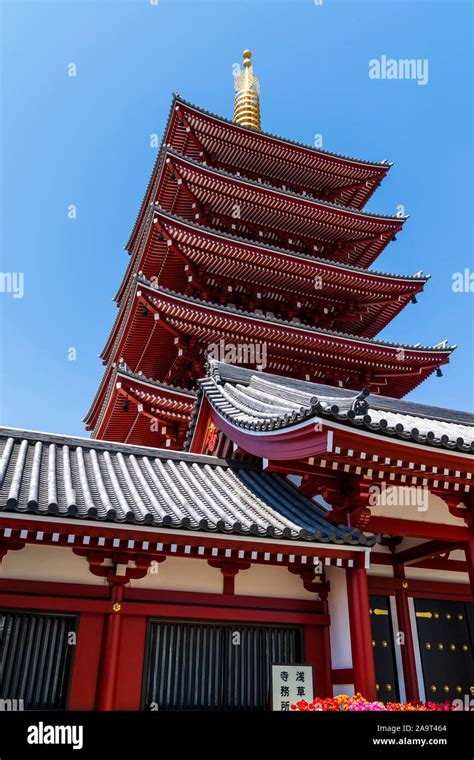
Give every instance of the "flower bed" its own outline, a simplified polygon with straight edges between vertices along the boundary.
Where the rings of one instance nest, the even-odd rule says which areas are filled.
[[[451,703],[447,701],[443,703],[423,702],[419,700],[407,703],[393,702],[384,703],[377,701],[371,702],[363,698],[359,692],[355,696],[341,695],[330,698],[316,698],[310,703],[302,700],[290,706],[292,710],[305,711],[453,711]]]

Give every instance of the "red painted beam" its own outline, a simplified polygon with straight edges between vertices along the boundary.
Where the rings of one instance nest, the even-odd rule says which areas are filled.
[[[76,597],[81,597],[86,600],[89,599],[108,599],[109,593],[108,587],[104,585],[78,584],[63,582],[23,580],[0,578],[0,592],[12,593],[12,595],[31,594],[54,596],[62,596],[63,598]]]
[[[124,601],[136,602],[217,607],[232,607],[252,609],[263,609],[318,614],[322,612],[322,603],[317,601],[274,597],[265,597],[211,593],[176,591],[148,588],[140,586],[125,586],[124,591]],[[87,584],[76,584],[41,581],[6,579],[0,578],[0,593],[7,592],[12,600],[19,599],[24,595],[31,599],[45,596],[60,597],[68,602],[71,607],[77,604],[85,604],[92,599],[109,599],[109,590],[107,586]],[[106,608],[94,607],[97,612]],[[81,601],[77,601],[74,597],[82,597]],[[8,598],[7,593],[2,598]],[[85,605],[82,609],[88,609]]]
[[[441,557],[435,557],[427,559],[419,560],[413,562],[408,566],[438,570],[460,572],[467,572],[467,565],[465,561],[459,560],[452,560]],[[372,551],[370,555],[371,566],[378,565],[393,566],[394,562],[393,555],[380,552],[376,552]]]
[[[465,601],[474,601],[474,597],[469,584],[441,582],[442,581],[423,580],[408,578],[408,595],[417,598],[443,599]],[[394,595],[398,587],[399,581],[393,578],[377,576],[368,576],[368,580],[369,590],[371,594]]]
[[[260,559],[252,560],[252,564],[272,565],[286,567],[284,563],[277,560],[277,555],[282,553],[299,557],[326,557],[358,560],[362,553],[347,547],[343,548],[330,544],[311,545],[303,541],[273,542],[271,538],[253,541],[237,535],[228,538],[222,534],[197,534],[192,531],[179,533],[155,528],[136,530],[132,524],[125,526],[91,520],[88,524],[76,522],[73,526],[70,520],[56,518],[52,515],[41,519],[35,519],[7,517],[0,514],[0,528],[10,528],[15,531],[26,530],[31,531],[33,535],[39,530],[47,530],[40,545],[65,546],[72,547],[67,541],[67,535],[72,532],[77,536],[90,536],[89,550],[110,551],[110,546],[99,547],[95,540],[101,537],[112,539],[117,538],[128,541],[133,539],[138,542],[149,541],[153,546],[158,541],[163,542],[164,548],[158,556],[188,557],[183,548],[188,545],[193,549],[200,547],[207,549],[216,548],[223,550],[228,549],[235,551],[242,550],[248,552],[269,553],[269,560]],[[156,551],[138,549],[126,551],[131,560],[137,554],[142,556],[157,555]],[[51,535],[55,532],[60,533],[60,541],[52,542]],[[167,547],[178,544],[178,552],[170,552]],[[207,560],[210,555],[200,557],[196,554],[190,557]],[[25,543],[38,543],[27,539]]]
[[[398,536],[405,536],[415,538],[420,538],[442,540],[454,542],[466,542],[468,539],[468,527],[448,525],[437,523],[427,523],[420,521],[371,516],[365,529],[370,532]]]
[[[454,572],[467,573],[468,571],[467,562],[460,560],[451,560],[441,557],[437,557],[413,563],[410,567],[416,567],[437,570],[441,570],[445,572]]]
[[[311,421],[303,428],[290,428],[286,431],[277,435],[270,433],[256,436],[249,431],[234,427],[221,417],[213,408],[211,414],[213,421],[218,429],[223,431],[230,439],[245,451],[261,458],[275,461],[282,460],[305,458],[325,454],[332,449],[332,433],[326,429],[315,431],[315,422]]]
[[[461,548],[463,544],[458,544],[450,542],[437,540],[431,540],[424,543],[396,553],[393,556],[394,563],[398,565],[406,565],[435,557],[441,554],[452,550]]]
[[[161,617],[218,620],[235,620],[252,622],[285,623],[319,625],[329,625],[329,616],[324,614],[273,609],[261,609],[226,606],[227,607],[209,607],[197,605],[162,603],[122,602],[120,612],[121,616],[157,616]],[[110,601],[100,602],[93,600],[76,599],[72,600],[59,597],[41,597],[34,595],[21,595],[0,593],[0,605],[7,608],[52,610],[71,612],[95,612],[105,614],[110,613]]]

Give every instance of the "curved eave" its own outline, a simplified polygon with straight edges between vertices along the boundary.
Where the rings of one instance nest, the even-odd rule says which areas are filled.
[[[270,347],[267,366],[269,371],[290,375],[295,371],[290,368],[290,353],[297,358],[297,365],[301,371],[310,364],[315,351],[322,352],[321,361],[315,364],[311,377],[320,382],[330,382],[333,371],[343,376],[350,387],[361,388],[361,383],[370,386],[373,392],[386,394],[400,398],[415,388],[441,366],[447,363],[453,348],[416,347],[390,343],[286,322],[275,318],[261,317],[235,309],[215,305],[155,287],[139,276],[131,286],[128,300],[121,310],[121,320],[114,343],[107,357],[109,364],[93,405],[96,410],[103,403],[104,387],[111,364],[123,360],[129,365],[161,379],[167,362],[171,362],[178,355],[170,344],[165,352],[156,354],[158,336],[163,327],[154,333],[152,341],[155,348],[145,356],[143,352],[146,341],[151,338],[154,324],[159,325],[149,313],[148,318],[141,316],[142,307],[138,301],[138,292],[146,302],[151,313],[158,311],[172,325],[177,318],[184,335],[194,335],[198,341],[218,343],[224,335],[234,343],[267,342]],[[373,373],[364,383],[360,379],[360,373]],[[170,337],[166,330],[161,335]]]
[[[194,393],[189,393],[149,380],[143,381],[132,373],[126,374],[120,372],[111,378],[101,411],[92,434],[94,438],[141,443],[155,447],[159,445],[181,447],[184,442],[186,431],[192,417],[196,398]],[[150,423],[153,418],[161,423],[153,428]],[[124,406],[124,399],[128,400],[126,410]]]
[[[140,370],[159,379],[166,378],[170,366],[179,355],[173,331],[195,339],[199,348],[198,356],[203,360],[203,352],[211,343],[218,346],[221,339],[233,344],[266,343],[268,347],[267,368],[283,376],[303,371],[318,382],[334,382],[334,372],[347,387],[358,388],[368,384],[372,391],[400,398],[415,388],[440,366],[448,362],[452,349],[430,347],[406,346],[290,323],[274,318],[259,316],[228,307],[218,306],[154,286],[140,276],[132,288],[116,339],[108,357],[110,363],[123,360],[135,370]],[[141,314],[146,305],[148,316]],[[315,351],[320,358],[314,362]]]
[[[163,394],[168,394],[174,397],[180,397],[184,401],[188,400],[193,403],[196,399],[196,392],[190,389],[186,389],[166,383],[158,381],[151,377],[132,371],[128,368],[125,370],[118,365],[116,371],[117,380],[121,378],[125,381],[138,384],[144,388],[148,388],[152,391],[154,390]]]
[[[217,124],[222,123],[229,127],[236,132],[241,132],[252,135],[256,135],[263,139],[278,143],[307,152],[311,155],[328,159],[333,159],[338,163],[354,164],[362,167],[375,168],[387,173],[393,164],[384,162],[376,162],[350,157],[346,155],[327,151],[302,143],[267,132],[260,130],[256,131],[250,128],[241,126],[232,121],[201,108],[182,98],[179,94],[175,93],[173,99],[168,119],[164,140],[166,143],[166,137],[168,136],[171,119],[176,105],[180,104],[204,116],[208,117]]]
[[[332,270],[348,271],[363,277],[385,280],[399,281],[405,283],[424,284],[430,279],[431,275],[425,275],[421,274],[409,275],[394,273],[389,273],[334,261],[302,253],[293,253],[286,249],[273,246],[268,244],[257,242],[221,231],[208,228],[195,222],[186,220],[181,217],[168,213],[164,210],[155,208],[154,218],[162,219],[191,232],[199,233],[208,238],[218,240],[227,241],[236,247],[243,247],[259,252],[264,256],[270,254],[280,256],[284,259],[298,262],[318,264]]]
[[[374,169],[380,172],[381,180],[385,177],[392,165],[391,163],[366,161],[344,155],[326,151],[262,131],[257,133],[253,130],[236,124],[230,120],[224,118],[196,106],[180,97],[178,94],[174,94],[169,112],[162,145],[168,143],[170,139],[170,132],[174,113],[177,106],[181,105],[186,108],[191,109],[218,124],[225,125],[227,129],[232,129],[236,134],[241,133],[252,137],[256,136],[265,142],[276,143],[288,148],[303,152],[307,155],[316,159],[321,158],[327,161],[333,162],[335,166],[341,165],[353,165],[359,167],[366,167],[370,170]],[[145,208],[148,203],[151,190],[154,181],[158,162],[158,157],[154,165],[136,220],[126,247],[129,248],[133,240]]]
[[[157,201],[157,189],[159,185],[163,165],[165,161],[174,159],[185,164],[196,171],[206,172],[208,176],[212,176],[230,181],[243,187],[252,188],[263,190],[275,198],[290,199],[301,204],[311,204],[316,207],[337,213],[367,221],[382,221],[396,223],[396,231],[400,230],[408,216],[386,215],[370,213],[336,203],[320,200],[307,194],[303,194],[275,187],[267,183],[263,183],[216,168],[194,160],[180,153],[169,146],[163,145],[158,154],[155,162],[151,179],[138,217],[131,236],[125,247],[128,251],[132,248],[144,213],[149,204]]]
[[[421,438],[413,429],[400,431],[385,429],[364,419],[350,420],[346,416],[332,413],[319,407],[315,412],[307,414],[304,419],[298,421],[283,423],[276,429],[257,430],[240,424],[218,409],[213,399],[204,391],[212,409],[215,425],[243,450],[257,456],[275,460],[300,459],[331,452],[332,447],[331,438],[326,437],[329,429],[342,431],[354,440],[354,450],[365,448],[356,441],[369,436],[373,441],[388,440],[401,447],[408,445],[423,451],[427,448],[439,452],[441,460],[446,455],[462,456],[470,469],[474,472],[474,442],[460,443],[457,439]]]
[[[165,226],[177,228],[184,234],[193,235],[217,245],[226,245],[229,250],[244,251],[261,255],[262,262],[274,259],[294,267],[298,266],[311,267],[316,271],[322,270],[331,273],[348,273],[362,283],[379,283],[383,288],[389,283],[395,286],[399,284],[405,288],[410,288],[413,294],[419,292],[430,278],[430,275],[403,275],[383,272],[358,266],[330,260],[300,252],[296,253],[263,243],[254,242],[248,239],[227,233],[210,229],[192,221],[188,221],[180,217],[152,206],[154,212],[149,221],[148,232],[153,225],[154,219]],[[119,304],[123,298],[132,273],[143,270],[149,247],[150,238],[146,235],[147,241],[135,251],[129,264],[121,285],[114,298]]]
[[[261,131],[247,128],[198,108],[180,98],[174,98],[163,142],[181,150],[186,142],[186,155],[198,155],[205,153],[208,160],[213,163],[231,166],[245,175],[256,174],[262,178],[267,177],[282,184],[298,185],[307,192],[311,190],[320,197],[319,192],[324,190],[308,183],[308,174],[319,178],[331,192],[359,198],[359,202],[349,204],[360,209],[385,177],[391,166],[387,163],[365,161],[340,155],[292,141]],[[295,171],[305,177],[297,182],[294,178]]]
[[[118,364],[109,363],[105,370],[98,389],[90,408],[83,419],[87,430],[91,431],[92,438],[96,436],[107,413],[107,408],[117,383],[121,381],[139,384],[146,388],[188,400],[194,404],[196,400],[196,393],[191,390],[184,389],[165,383],[161,383],[142,374],[133,372],[129,369],[125,369]]]
[[[388,215],[374,213],[348,207],[341,204],[324,201],[307,194],[303,194],[275,187],[268,183],[260,182],[207,165],[188,157],[168,146],[164,146],[162,150],[164,162],[169,158],[174,158],[179,162],[185,163],[206,174],[222,177],[244,187],[253,187],[283,198],[292,198],[306,205],[311,205],[326,208],[337,213],[368,221],[373,220],[383,220],[391,222],[397,222],[400,226],[408,219],[409,215]]]
[[[300,324],[294,324],[281,319],[254,315],[256,314],[235,308],[221,306],[155,286],[139,275],[137,281],[137,288],[140,286],[145,287],[152,293],[185,304],[193,305],[208,312],[228,315],[264,325],[269,325],[281,326],[295,333],[319,334],[350,344],[369,345],[378,348],[398,351],[404,349],[415,355],[431,353],[441,356],[449,356],[456,347],[455,345],[441,349],[436,347],[411,345],[358,337],[351,334],[338,332]]]

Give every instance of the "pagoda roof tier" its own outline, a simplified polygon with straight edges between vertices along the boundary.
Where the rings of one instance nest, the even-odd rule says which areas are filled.
[[[253,432],[268,432],[300,428],[310,422],[314,425],[316,419],[333,420],[358,429],[372,432],[378,435],[431,447],[474,454],[474,414],[436,407],[379,395],[373,395],[366,389],[359,393],[322,384],[313,383],[278,376],[230,365],[209,359],[207,376],[197,381],[214,410],[231,425]]]
[[[355,208],[362,208],[389,171],[391,163],[365,161],[326,151],[260,131],[241,126],[198,107],[175,95],[172,102],[163,142],[191,158],[234,173],[239,172],[248,178],[270,182],[274,186],[285,187],[298,192],[304,191],[313,196]],[[133,239],[152,196],[159,169],[159,158],[157,158],[132,234]]]
[[[369,506],[374,492],[385,498],[385,489],[414,488],[434,493],[444,499],[452,515],[463,520],[472,501],[472,486],[474,471],[474,415],[382,396],[371,396],[366,389],[359,393],[248,370],[210,361],[207,376],[200,384],[208,407],[202,404],[189,436],[192,450],[199,445],[199,432],[209,417],[215,427],[241,451],[262,458],[267,471],[291,473],[302,476],[301,492],[308,496],[320,495],[334,507],[328,519],[344,522],[346,511],[355,511],[352,523],[373,530],[395,534],[404,521],[373,519]],[[422,535],[431,528],[423,522],[408,521],[419,531],[409,535]],[[349,503],[343,496],[349,493]]]
[[[126,304],[122,306],[104,359],[110,363],[123,359],[134,372],[138,370],[161,381],[178,381],[184,386],[182,371],[186,366],[186,376],[192,385],[201,372],[205,354],[211,350],[225,353],[226,360],[229,353],[245,346],[255,356],[265,353],[266,368],[279,374],[295,375],[356,389],[368,386],[374,391],[401,397],[414,388],[441,365],[447,363],[453,348],[442,344],[432,347],[400,345],[307,326],[294,321],[289,322],[270,316],[212,304],[152,285],[144,277],[139,276]],[[242,363],[261,363],[259,358]]]
[[[321,542],[367,548],[375,543],[375,536],[365,536],[358,529],[332,525],[326,519],[324,509],[300,494],[286,478],[240,465],[233,466],[221,459],[159,449],[7,428],[0,431],[0,509],[2,513],[2,529],[7,537],[19,531],[14,516],[21,514],[22,541],[51,541],[57,545],[75,545],[94,549],[106,545],[128,549],[133,534],[132,544],[146,555],[150,549],[166,554],[176,552],[178,544],[183,556],[206,558],[237,558],[256,561],[270,560],[271,539],[281,539],[271,560],[289,563],[299,542]],[[223,548],[220,543],[210,545],[205,533],[245,536],[250,540],[234,549]],[[108,526],[119,523],[129,526],[124,538],[112,538]],[[186,531],[186,547],[181,545],[181,531]],[[258,536],[267,545],[262,552],[259,547]],[[141,526],[143,533],[133,533],[133,525]],[[291,543],[291,549],[285,550],[285,539]],[[10,512],[12,520],[9,527],[5,524]],[[51,537],[52,522],[56,533]]]
[[[322,199],[339,202],[346,206],[362,208],[389,171],[391,163],[364,161],[329,152],[259,131],[244,127],[203,110],[175,95],[172,103],[163,143],[194,159],[234,173],[239,172],[250,178],[269,182],[276,187],[284,186],[298,192],[304,192]]]
[[[156,381],[141,374],[132,372],[123,362],[115,365],[109,374],[109,378],[100,395],[100,405],[96,404],[87,419],[87,429],[93,431],[92,436],[102,439],[134,443],[166,448],[170,446],[181,448],[185,439],[186,429],[191,419],[197,397],[193,390],[187,390]]]
[[[152,206],[153,211],[148,220],[148,228],[143,237],[143,241],[132,260],[117,296],[119,304],[126,295],[126,287],[133,273],[142,272],[147,279],[156,278],[158,285],[220,302],[224,305],[231,303],[250,309],[254,307],[273,312],[283,317],[295,316],[307,323],[369,337],[373,337],[422,290],[429,277],[419,274],[408,276],[381,273],[284,250],[246,240],[181,219]]]
[[[373,214],[326,202],[244,178],[202,164],[183,156],[170,148],[163,148],[160,154],[159,169],[150,201],[157,204],[166,211],[206,226],[270,245],[363,267],[369,266],[402,228],[407,217]],[[132,240],[126,247],[132,251]]]

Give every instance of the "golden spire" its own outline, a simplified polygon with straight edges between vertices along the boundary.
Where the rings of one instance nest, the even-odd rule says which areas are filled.
[[[251,53],[248,49],[243,52],[243,70],[238,70],[234,75],[234,86],[235,90],[234,107],[234,122],[242,126],[260,129],[260,87],[258,79],[254,76],[251,61]]]

